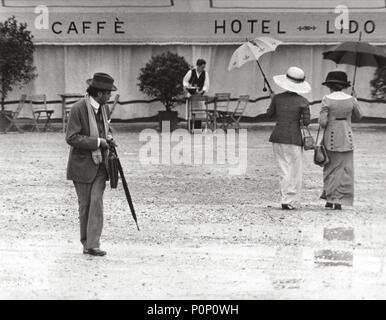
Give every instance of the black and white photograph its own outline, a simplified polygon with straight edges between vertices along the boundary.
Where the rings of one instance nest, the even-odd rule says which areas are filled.
[[[154,301],[141,307],[142,319],[166,319],[190,317],[210,319],[241,315],[242,307],[236,301],[289,300],[386,300],[386,0],[291,0],[0,0],[0,300],[129,300]],[[197,301],[181,308],[175,301]]]

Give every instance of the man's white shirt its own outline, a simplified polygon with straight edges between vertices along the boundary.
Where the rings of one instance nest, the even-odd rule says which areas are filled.
[[[98,113],[100,106],[100,105],[91,95],[90,98],[90,103],[93,108],[96,114],[97,113]],[[100,139],[98,136],[98,149],[100,146]]]
[[[198,74],[196,69],[194,70],[189,70],[185,76],[183,80],[183,84],[184,88],[186,88],[190,86],[189,81],[191,77],[193,71],[197,73],[196,74],[198,79],[201,74],[202,73]],[[205,72],[205,81],[202,89],[206,94],[209,90],[209,75],[207,71],[203,71]]]

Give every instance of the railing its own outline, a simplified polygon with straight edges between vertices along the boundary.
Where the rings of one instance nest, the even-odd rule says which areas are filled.
[[[151,99],[149,100],[138,100],[118,101],[117,105],[122,105],[122,106],[126,105],[144,103],[153,103],[161,100],[158,99]],[[382,103],[386,104],[386,99],[374,99],[360,98],[356,98],[360,101],[368,103]],[[263,96],[253,99],[249,99],[249,103],[254,103],[265,100],[269,100],[271,96]],[[63,100],[50,100],[46,101],[47,105],[52,104],[61,104]],[[5,101],[5,105],[19,104],[19,100],[12,100],[10,101]],[[309,103],[311,105],[321,104],[321,100],[315,100]],[[183,104],[185,103],[185,99],[177,99],[174,101]],[[66,101],[66,105],[74,104],[77,100],[73,100],[71,101]],[[235,97],[230,99],[230,101],[237,101],[239,97]],[[214,99],[212,99],[207,102],[209,104],[214,103]],[[34,104],[44,104],[41,102],[31,102]],[[113,101],[109,101],[109,105],[113,103]],[[30,101],[26,100],[25,103],[30,103]]]

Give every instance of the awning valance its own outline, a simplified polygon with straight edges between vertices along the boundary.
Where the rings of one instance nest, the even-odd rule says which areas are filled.
[[[336,21],[339,21],[340,14],[334,12],[334,7],[317,9],[314,1],[292,1],[293,9],[279,9],[286,4],[282,1],[211,1],[165,0],[157,2],[153,0],[143,1],[88,1],[84,0],[70,1],[74,7],[59,6],[60,1],[47,1],[48,16],[44,10],[33,7],[30,1],[14,0],[3,0],[3,7],[0,13],[0,19],[4,20],[13,14],[21,21],[27,22],[37,44],[170,44],[239,44],[247,38],[254,38],[260,36],[270,36],[288,43],[313,43],[326,44],[358,39],[361,31],[364,40],[377,44],[386,44],[386,14],[385,1],[366,2],[367,8],[361,8],[359,1],[351,1],[354,9],[348,11],[348,29],[336,29]],[[260,3],[259,8],[247,6]],[[338,1],[330,1],[331,5]],[[309,3],[308,9],[304,6]]]

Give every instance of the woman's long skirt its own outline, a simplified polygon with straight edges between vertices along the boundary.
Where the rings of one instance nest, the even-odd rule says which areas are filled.
[[[330,160],[329,164],[324,167],[323,172],[324,186],[321,198],[326,200],[328,202],[352,206],[354,198],[354,176],[353,155],[353,151],[343,152],[335,152],[326,150]]]
[[[273,143],[273,152],[278,166],[280,170],[280,179],[281,201],[282,204],[293,204],[299,201],[300,195],[302,188],[303,164],[303,147],[291,144],[287,144]]]

